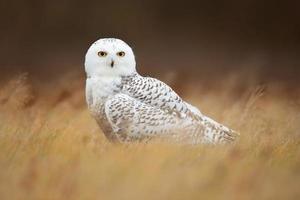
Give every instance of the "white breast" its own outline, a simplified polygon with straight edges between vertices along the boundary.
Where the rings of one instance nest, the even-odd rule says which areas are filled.
[[[108,76],[110,77],[90,77],[86,79],[86,97],[87,103],[90,107],[95,104],[104,103],[100,101],[102,101],[112,95],[115,94],[116,86],[120,84],[121,82],[121,78],[119,77],[114,77]]]

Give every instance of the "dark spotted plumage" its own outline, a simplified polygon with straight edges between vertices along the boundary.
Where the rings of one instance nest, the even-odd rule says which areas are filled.
[[[168,137],[173,139],[178,142],[191,143],[211,143],[231,141],[234,140],[235,136],[232,131],[220,124],[204,116],[198,110],[182,100],[171,88],[162,82],[156,79],[147,77],[142,77],[136,73],[132,75],[121,77],[119,81],[114,82],[110,84],[110,93],[99,98],[96,104],[91,103],[90,108],[93,112],[95,117],[106,136],[111,140],[125,142],[137,140],[148,139],[152,137]],[[87,99],[94,99],[98,97],[91,97],[87,94]]]

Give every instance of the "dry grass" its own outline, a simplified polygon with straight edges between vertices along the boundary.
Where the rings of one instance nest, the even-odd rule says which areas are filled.
[[[221,86],[210,91],[194,87],[197,83],[184,85],[184,97],[202,108],[204,112],[241,132],[241,138],[236,144],[227,146],[178,146],[164,143],[148,144],[116,145],[107,142],[85,107],[82,82],[70,75],[68,82],[58,81],[40,86],[36,83],[30,83],[24,74],[1,86],[0,101],[0,199],[6,200],[21,199],[128,199],[250,199],[300,199],[300,193],[300,95],[294,95],[292,99],[286,96],[275,86],[264,90],[260,87],[250,87],[237,95],[233,86],[237,81],[224,81]]]

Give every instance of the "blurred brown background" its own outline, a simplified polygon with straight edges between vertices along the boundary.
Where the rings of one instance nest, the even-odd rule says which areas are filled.
[[[137,58],[139,71],[146,75],[158,76],[162,74],[170,75],[174,71],[178,73],[174,74],[179,81],[188,76],[192,79],[208,81],[213,81],[236,74],[244,78],[254,76],[260,83],[276,83],[297,87],[299,83],[300,67],[300,20],[299,3],[289,0],[285,1],[233,0],[225,1],[209,0],[193,1],[189,0],[183,1],[174,0],[170,1],[153,0],[107,1],[95,0],[89,1],[71,0],[55,0],[51,1],[41,0],[5,1],[1,0],[0,60],[1,76],[9,77],[16,72],[28,72],[32,78],[44,80],[48,78],[54,80],[70,70],[84,75],[83,65],[85,52],[91,43],[99,38],[106,37],[115,37],[123,39],[134,48]]]

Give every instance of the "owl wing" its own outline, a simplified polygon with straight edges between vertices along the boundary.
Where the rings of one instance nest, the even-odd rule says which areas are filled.
[[[182,100],[177,93],[172,90],[168,85],[154,78],[137,76],[132,80],[124,85],[123,89],[126,94],[130,97],[137,100],[137,101],[156,109],[177,115],[180,119],[185,120],[190,120],[194,121],[191,123],[197,130],[193,130],[189,129],[190,131],[204,136],[206,141],[210,143],[227,142],[235,140],[238,135],[238,133],[215,121],[204,115],[195,107]]]
[[[173,141],[187,144],[210,143],[225,143],[234,141],[236,137],[236,133],[224,126],[203,115],[202,121],[194,120],[189,118],[183,119],[178,116],[144,103],[133,98],[125,94],[117,94],[105,102],[105,112],[107,120],[108,120],[117,139],[123,142],[130,141],[141,140],[155,137],[172,139]]]
[[[108,120],[112,127],[113,131],[121,141],[131,140],[138,140],[150,137],[174,134],[178,132],[182,132],[189,122],[181,119],[176,115],[171,114],[167,112],[156,107],[146,104],[131,97],[125,94],[118,94],[106,101],[105,106],[105,113]]]
[[[183,119],[187,115],[194,116],[201,115],[200,111],[196,108],[190,105],[181,99],[178,94],[174,91],[166,84],[161,81],[154,78],[138,76],[135,76],[135,78],[125,84],[124,83],[123,91],[130,96],[146,104],[165,110],[169,112],[174,112]]]

